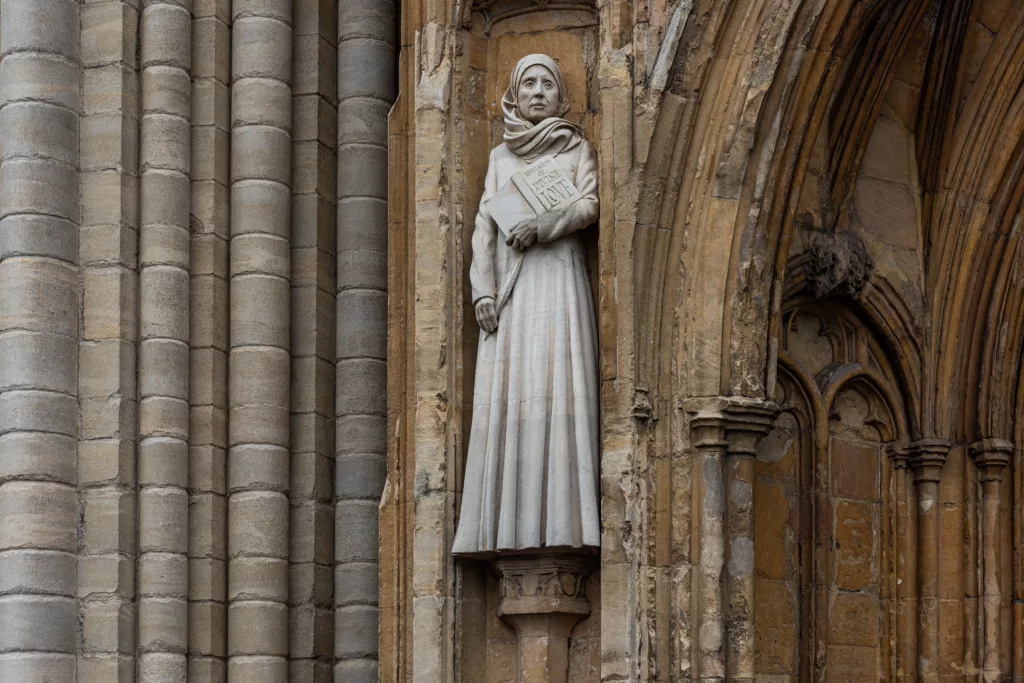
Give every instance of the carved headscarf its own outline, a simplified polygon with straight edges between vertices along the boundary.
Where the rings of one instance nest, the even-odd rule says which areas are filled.
[[[563,74],[554,60],[544,54],[532,54],[524,57],[518,62],[512,73],[509,87],[502,98],[502,108],[504,116],[504,141],[512,152],[530,162],[545,154],[557,154],[574,149],[582,140],[582,131],[578,126],[560,117],[569,109],[568,95]],[[524,73],[533,65],[540,65],[551,73],[558,87],[560,101],[559,116],[545,119],[536,125],[521,117],[518,107],[518,92]]]

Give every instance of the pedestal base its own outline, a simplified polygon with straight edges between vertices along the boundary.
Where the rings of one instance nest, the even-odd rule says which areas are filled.
[[[586,583],[595,563],[595,558],[581,555],[536,555],[497,560],[494,566],[500,577],[500,597],[498,615],[516,631],[518,643],[517,683],[565,683],[568,679],[570,634],[577,623],[591,613],[591,605],[586,593]]]

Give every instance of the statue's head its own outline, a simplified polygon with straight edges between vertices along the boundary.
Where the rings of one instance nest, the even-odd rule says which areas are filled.
[[[550,57],[540,54],[532,54],[521,59],[513,71],[510,86],[510,92],[515,99],[516,107],[519,117],[534,124],[539,123],[545,119],[564,115],[569,109],[568,95],[563,75],[557,64]]]

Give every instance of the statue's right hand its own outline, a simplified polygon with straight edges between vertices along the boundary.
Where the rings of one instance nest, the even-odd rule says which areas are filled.
[[[497,329],[498,321],[495,300],[490,297],[484,297],[477,301],[475,308],[476,317],[479,327],[488,333],[492,332]]]

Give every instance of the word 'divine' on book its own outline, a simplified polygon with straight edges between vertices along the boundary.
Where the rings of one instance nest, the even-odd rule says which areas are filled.
[[[513,176],[512,180],[533,209],[539,214],[568,207],[580,199],[581,195],[567,173],[550,154],[545,156],[521,172]]]

